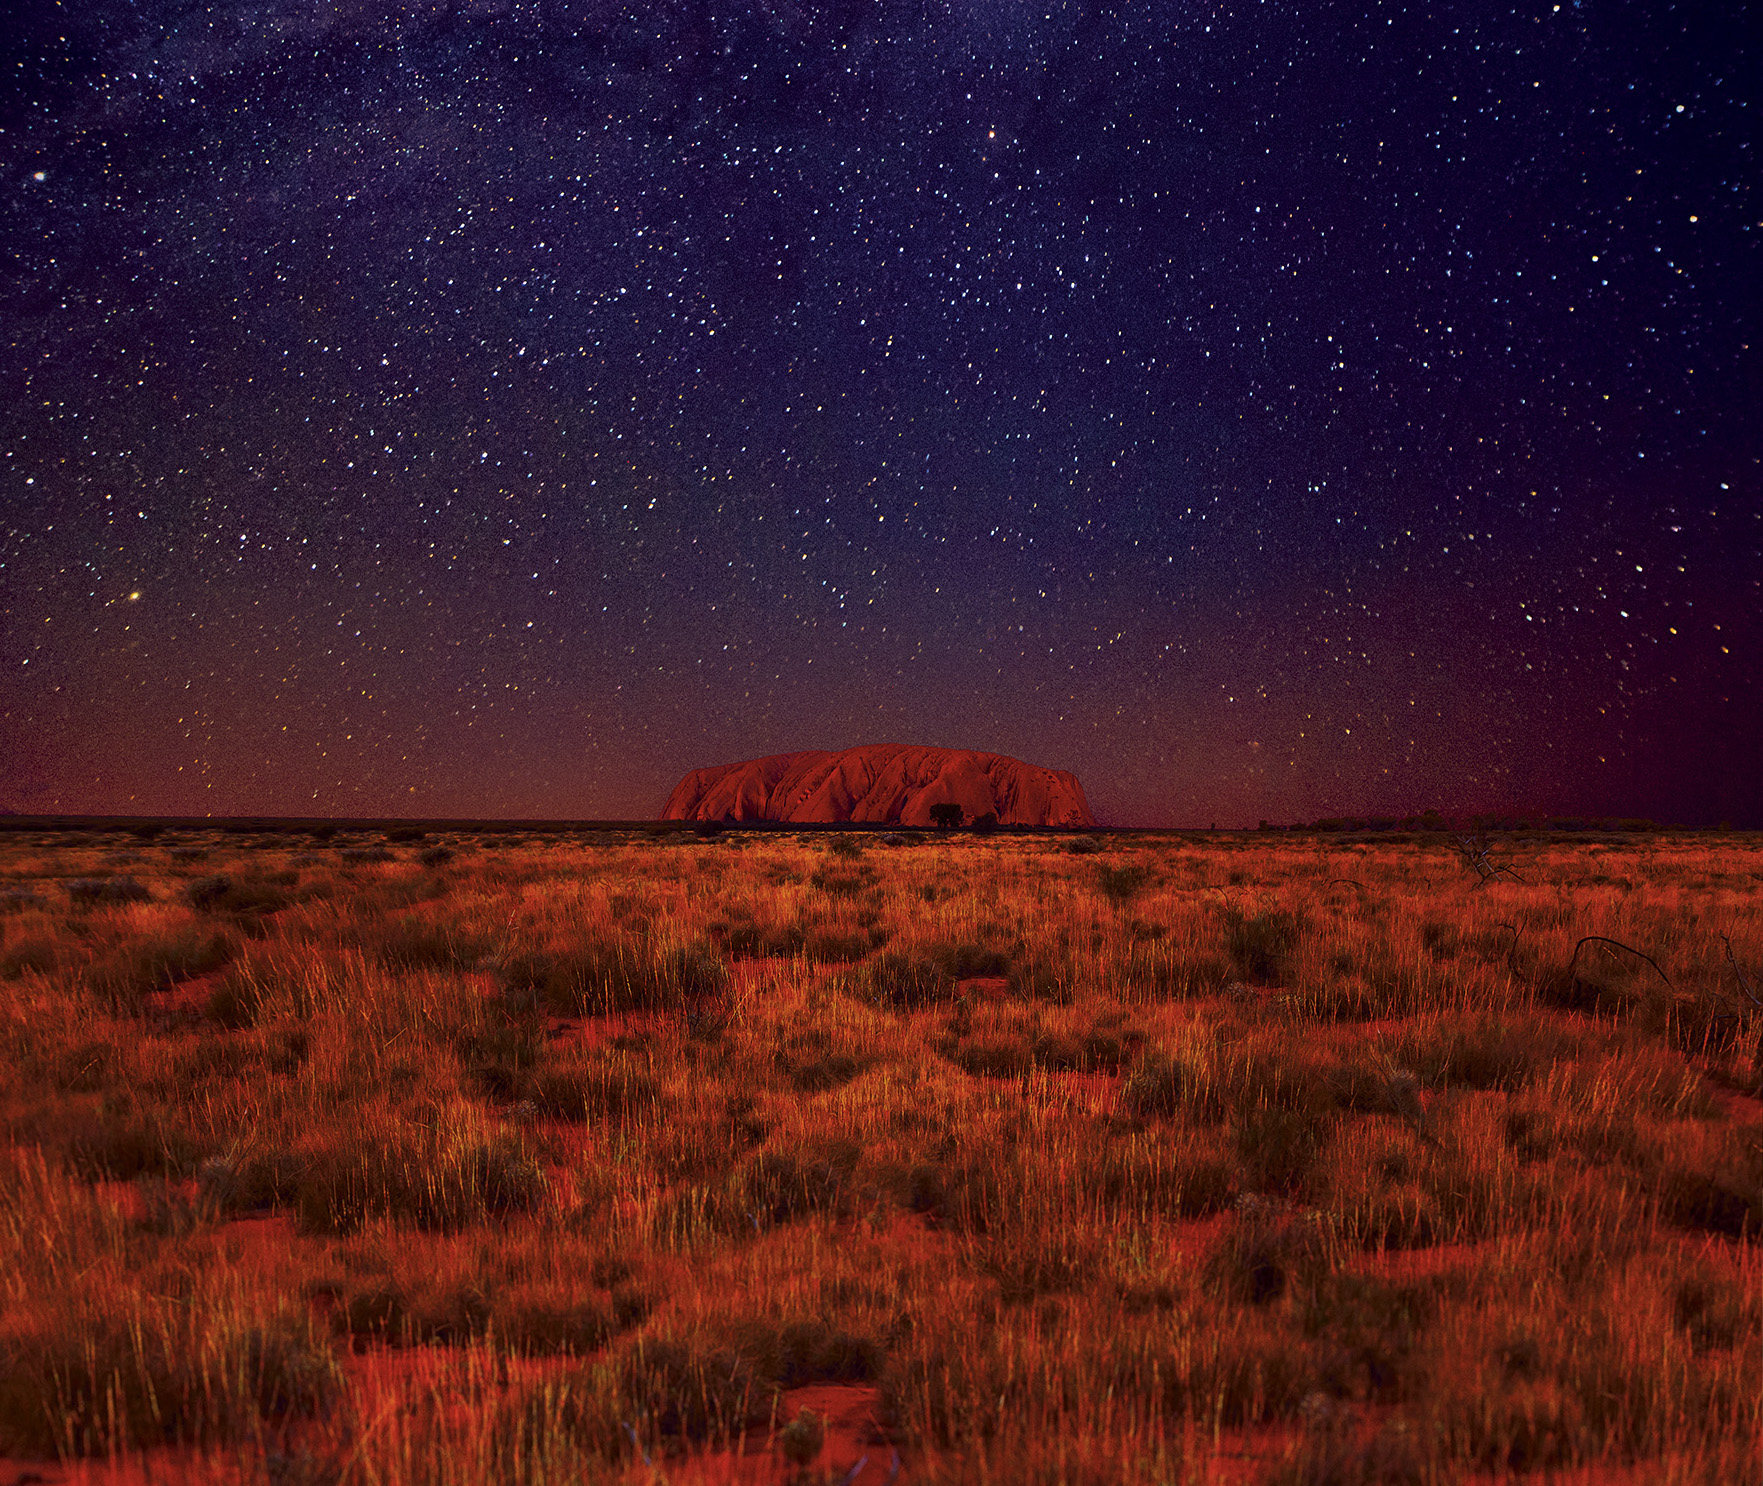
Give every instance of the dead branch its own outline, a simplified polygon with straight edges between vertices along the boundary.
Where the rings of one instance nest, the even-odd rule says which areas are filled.
[[[1512,944],[1508,947],[1505,958],[1510,972],[1514,974],[1518,973],[1514,960],[1517,946],[1521,938],[1522,930],[1516,925],[1502,921],[1496,923],[1495,927],[1507,930],[1513,934]]]
[[[1570,961],[1567,974],[1571,978],[1581,950],[1586,944],[1596,942],[1613,946],[1634,955],[1648,963],[1666,986],[1672,989],[1672,983],[1652,957],[1637,949],[1605,936],[1595,935],[1588,935],[1579,940]]]
[[[1763,1008],[1763,998],[1759,998],[1737,961],[1732,949],[1730,938],[1722,932],[1721,937],[1725,946],[1727,958],[1732,965],[1740,988],[1753,1005]]]
[[[1511,866],[1492,863],[1489,858],[1493,845],[1485,833],[1459,834],[1454,838],[1453,845],[1466,864],[1478,874],[1477,887],[1483,886],[1501,875],[1506,875],[1521,883],[1525,881]]]

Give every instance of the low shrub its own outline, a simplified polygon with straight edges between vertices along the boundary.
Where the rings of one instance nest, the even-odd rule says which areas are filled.
[[[1330,1219],[1324,1212],[1300,1209],[1277,1198],[1247,1192],[1236,1200],[1233,1223],[1209,1264],[1209,1275],[1228,1297],[1258,1305],[1274,1300],[1298,1283],[1312,1284],[1329,1266],[1336,1243]]]
[[[175,984],[211,973],[229,962],[240,947],[234,933],[200,924],[184,923],[128,937],[98,952],[82,972],[83,981],[107,1006],[120,1011],[137,1011],[147,994],[168,990]]]
[[[870,959],[859,972],[858,984],[867,998],[890,1010],[909,1012],[952,1001],[956,994],[956,979],[947,966],[934,956],[888,949]]]
[[[1238,1115],[1234,1123],[1235,1147],[1247,1183],[1265,1190],[1295,1193],[1303,1188],[1323,1148],[1327,1128],[1322,1117],[1309,1110],[1274,1106],[1253,1108]]]
[[[1297,914],[1281,910],[1265,910],[1250,915],[1231,908],[1225,915],[1227,949],[1238,973],[1251,984],[1282,985],[1286,979],[1290,960],[1303,926]]]
[[[623,1011],[666,1011],[725,994],[731,978],[727,963],[713,943],[706,939],[664,940],[620,936],[584,939],[572,945],[512,955],[501,962],[504,985],[535,987],[548,1010],[567,1015],[602,1015]]]
[[[872,1059],[853,1048],[838,1046],[831,1035],[818,1028],[785,1036],[781,1040],[773,1056],[778,1070],[797,1092],[806,1094],[823,1093],[843,1086],[858,1077],[871,1065]]]
[[[1154,1051],[1143,1054],[1121,1090],[1121,1107],[1136,1119],[1168,1118],[1182,1114],[1200,1121],[1215,1121],[1223,1117],[1223,1105],[1213,1072],[1192,1058],[1167,1052]]]
[[[365,1130],[312,1153],[296,1194],[298,1230],[308,1234],[353,1233],[374,1218],[384,1218],[443,1233],[492,1219],[535,1210],[544,1201],[549,1185],[536,1156],[519,1137],[394,1124],[389,1119],[371,1133]]]
[[[641,1338],[624,1356],[618,1372],[617,1393],[629,1413],[629,1425],[637,1435],[658,1445],[726,1443],[771,1417],[779,1389],[775,1382],[759,1375],[749,1355],[737,1347],[661,1338]]]
[[[651,1108],[660,1097],[660,1087],[648,1062],[632,1054],[611,1051],[581,1062],[539,1067],[527,1077],[521,1090],[542,1115],[565,1120],[625,1119]]]
[[[1117,904],[1127,904],[1142,891],[1151,879],[1149,869],[1141,863],[1104,864],[1097,873],[1097,889],[1104,897]]]
[[[284,870],[276,873],[253,873],[237,876],[214,874],[192,880],[184,889],[184,897],[191,906],[205,913],[243,918],[260,917],[278,912],[294,901],[298,872]]]
[[[385,863],[395,860],[395,853],[383,846],[351,846],[342,848],[338,854],[341,860],[350,865],[365,865]]]
[[[64,881],[64,889],[75,904],[94,906],[112,904],[125,904],[149,901],[153,895],[145,885],[132,876],[118,876],[95,878],[74,878]]]
[[[10,1453],[88,1457],[165,1444],[213,1445],[259,1438],[265,1421],[316,1415],[341,1391],[342,1371],[319,1326],[308,1313],[283,1308],[261,1309],[245,1301],[203,1291],[180,1300],[127,1291],[98,1300],[67,1297],[54,1322],[9,1336],[9,1364],[0,1387],[0,1447]]]

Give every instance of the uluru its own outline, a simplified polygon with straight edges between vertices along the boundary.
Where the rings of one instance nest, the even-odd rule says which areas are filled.
[[[663,810],[662,819],[735,822],[858,823],[916,826],[931,825],[933,806],[957,804],[969,820],[992,815],[1003,825],[1093,827],[1095,823],[1080,783],[1072,772],[1034,765],[1002,755],[962,749],[900,745],[867,745],[843,749],[794,752],[692,770],[675,786]]]

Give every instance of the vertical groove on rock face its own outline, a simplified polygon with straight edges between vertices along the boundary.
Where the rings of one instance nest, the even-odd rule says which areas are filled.
[[[871,745],[836,751],[804,751],[691,770],[673,790],[661,815],[664,820],[763,820],[817,823],[856,821],[878,824],[929,825],[934,805],[959,804],[968,820],[994,812],[1001,824],[1090,827],[1096,825],[1076,775],[1003,756],[967,750],[897,745]]]

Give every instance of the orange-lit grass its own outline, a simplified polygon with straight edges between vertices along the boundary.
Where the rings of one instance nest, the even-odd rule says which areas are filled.
[[[451,861],[215,836],[124,848],[6,842],[1,1106],[15,1155],[3,1213],[0,1449],[103,1456],[173,1444],[339,1482],[648,1479],[643,1457],[716,1469],[757,1450],[776,1479],[789,1403],[831,1384],[875,1400],[871,1472],[896,1448],[911,1479],[1425,1481],[1575,1469],[1719,1481],[1759,1443],[1757,1026],[1727,1019],[1737,994],[1720,935],[1754,976],[1763,959],[1755,849],[1745,842],[1513,843],[1503,850],[1526,881],[1478,888],[1448,851],[1416,842],[1367,847],[1309,841],[1125,844],[1087,855],[1008,836],[842,851],[787,837],[563,840],[509,848],[456,840]],[[60,884],[113,871],[148,884],[148,903],[75,902]]]

